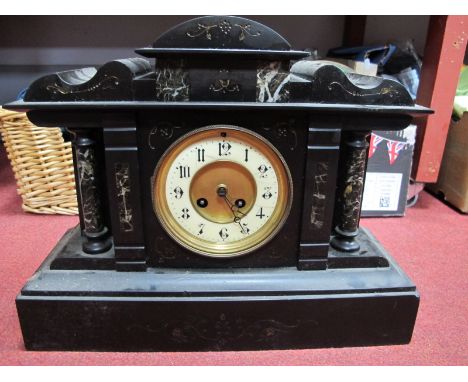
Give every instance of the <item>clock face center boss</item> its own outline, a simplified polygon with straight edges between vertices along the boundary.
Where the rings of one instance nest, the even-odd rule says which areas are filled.
[[[214,257],[233,257],[249,253],[267,243],[281,228],[289,213],[293,195],[291,175],[285,161],[279,152],[263,137],[251,131],[236,126],[216,125],[199,129],[183,136],[171,145],[157,165],[153,178],[153,205],[155,213],[168,234],[181,245],[198,254]]]

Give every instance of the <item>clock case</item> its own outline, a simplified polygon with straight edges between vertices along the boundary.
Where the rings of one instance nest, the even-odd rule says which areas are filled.
[[[67,232],[16,300],[25,345],[28,349],[111,350],[226,350],[370,345],[408,343],[411,337],[420,298],[415,286],[369,232],[358,227],[367,154],[367,140],[371,130],[401,130],[416,116],[427,114],[431,110],[415,105],[407,91],[395,81],[359,75],[336,63],[309,60],[307,51],[293,51],[285,39],[271,29],[250,19],[210,16],[187,21],[166,32],[150,47],[136,50],[142,56],[156,58],[154,68],[147,59],[137,58],[111,61],[98,69],[84,68],[41,77],[28,88],[24,99],[4,106],[12,109],[26,111],[29,119],[39,126],[64,126],[71,132],[81,225]],[[151,195],[153,172],[167,148],[184,134],[209,125],[235,125],[258,133],[271,143],[284,157],[293,181],[292,207],[284,226],[273,239],[254,252],[234,258],[209,258],[195,254],[177,244],[163,229],[153,210]]]

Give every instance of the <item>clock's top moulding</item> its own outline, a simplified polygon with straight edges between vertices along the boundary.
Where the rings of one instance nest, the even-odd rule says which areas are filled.
[[[110,61],[99,68],[90,67],[56,73],[42,77],[31,84],[22,100],[5,105],[6,108],[22,111],[47,110],[86,110],[191,109],[257,109],[306,110],[316,112],[346,113],[350,112],[412,115],[432,113],[430,109],[415,105],[408,92],[400,83],[386,79],[355,74],[351,69],[333,62],[310,60],[308,52],[291,50],[290,44],[275,31],[255,21],[233,16],[207,16],[190,20],[174,27],[158,38],[151,47],[136,50],[140,55],[156,58],[154,66],[144,58],[133,58]]]

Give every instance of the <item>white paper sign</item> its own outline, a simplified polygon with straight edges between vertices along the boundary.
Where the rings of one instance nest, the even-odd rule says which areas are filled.
[[[367,172],[366,175],[363,199],[362,210],[373,211],[397,211],[402,179],[402,173],[387,173]]]

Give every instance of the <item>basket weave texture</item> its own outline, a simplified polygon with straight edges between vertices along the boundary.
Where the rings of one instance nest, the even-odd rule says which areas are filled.
[[[22,199],[22,207],[24,211],[42,214],[60,214],[71,215],[78,214],[78,207],[76,194],[71,142],[64,142],[60,128],[41,128],[36,126],[29,121],[25,113],[4,110],[0,107],[0,131],[17,183],[18,192]]]

